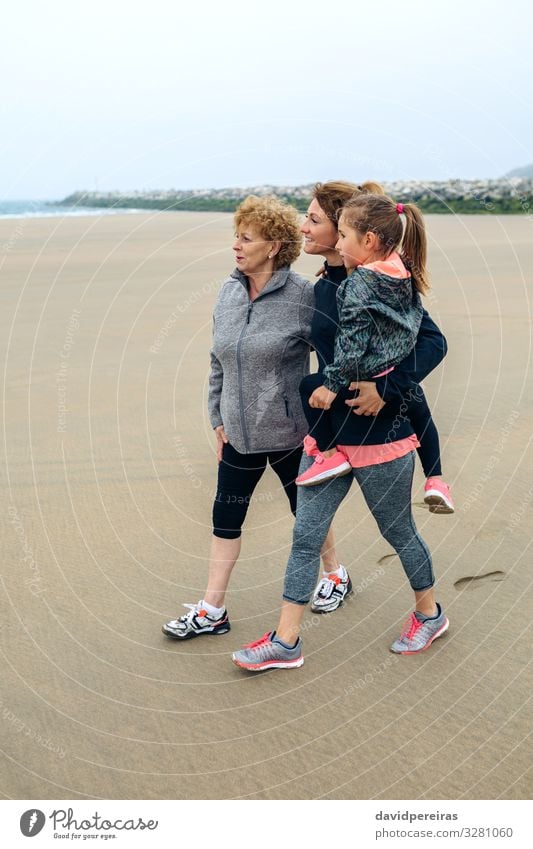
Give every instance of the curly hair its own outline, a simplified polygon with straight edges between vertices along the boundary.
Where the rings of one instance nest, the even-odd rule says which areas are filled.
[[[258,229],[261,236],[266,241],[281,241],[281,249],[274,258],[274,266],[276,270],[284,266],[291,265],[299,256],[301,249],[303,236],[300,232],[300,227],[298,213],[295,208],[273,196],[260,197],[250,194],[237,208],[234,215],[234,223],[237,230],[242,226],[251,225]]]

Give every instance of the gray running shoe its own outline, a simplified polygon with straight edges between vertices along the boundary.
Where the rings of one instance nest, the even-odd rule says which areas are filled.
[[[238,666],[249,671],[257,672],[273,668],[294,668],[302,666],[304,662],[301,640],[297,640],[296,645],[292,648],[284,647],[275,637],[275,631],[265,633],[260,639],[244,646],[241,650],[233,652],[232,661]]]
[[[225,608],[222,615],[219,619],[212,618],[202,606],[204,601],[200,600],[197,604],[184,604],[183,606],[190,609],[188,613],[177,619],[169,621],[162,626],[162,630],[165,635],[172,638],[184,640],[196,637],[202,635],[226,634],[231,628],[228,615]]]
[[[420,652],[429,648],[433,641],[442,635],[449,628],[449,621],[442,611],[441,606],[437,603],[438,615],[436,618],[428,619],[423,619],[422,615],[415,611],[411,615],[405,624],[404,628],[399,638],[391,645],[390,649],[392,652],[406,655]]]
[[[342,605],[347,596],[353,592],[351,579],[346,571],[346,578],[342,579],[333,574],[324,575],[318,583],[314,591],[311,603],[311,612],[320,614],[332,612]]]

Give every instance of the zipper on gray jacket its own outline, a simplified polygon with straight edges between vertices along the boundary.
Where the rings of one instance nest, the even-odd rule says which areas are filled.
[[[238,374],[239,392],[239,410],[241,426],[245,450],[244,453],[249,453],[249,443],[248,434],[244,410],[244,394],[242,374],[241,361],[240,357],[243,338],[249,325],[254,303],[261,298],[268,296],[272,292],[266,292],[258,295],[254,302],[249,300],[247,310],[246,321],[239,336],[237,343],[236,354]],[[294,430],[297,430],[295,421],[294,423]],[[287,414],[290,419],[289,412]]]
[[[244,394],[241,361],[240,355],[243,338],[246,332],[247,327],[249,323],[254,302],[250,301],[247,308],[246,322],[243,327],[238,339],[236,352],[239,386],[239,411],[245,451],[244,453],[248,453],[249,445],[247,429],[244,410]]]

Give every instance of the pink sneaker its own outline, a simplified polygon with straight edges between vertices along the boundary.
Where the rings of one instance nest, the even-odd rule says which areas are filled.
[[[425,486],[425,503],[429,505],[430,512],[435,513],[439,513],[450,514],[454,513],[454,504],[450,492],[449,486],[444,482],[438,478],[431,477],[427,479]]]
[[[296,485],[301,486],[313,486],[334,478],[348,474],[352,468],[345,455],[341,451],[337,451],[331,457],[327,458],[321,453],[317,453],[314,462],[307,471],[301,474],[295,481]]]

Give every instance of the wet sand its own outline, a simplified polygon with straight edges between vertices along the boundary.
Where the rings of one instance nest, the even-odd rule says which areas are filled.
[[[445,474],[452,483],[458,509],[454,516],[433,516],[424,508],[421,469],[417,468],[413,497],[416,520],[433,553],[440,598],[451,621],[449,632],[420,657],[395,657],[388,650],[410,608],[411,594],[398,560],[379,536],[355,485],[336,520],[339,552],[356,585],[353,599],[333,616],[305,618],[303,668],[248,677],[230,663],[231,651],[275,625],[292,522],[276,477],[266,473],[249,513],[241,557],[228,598],[233,630],[226,636],[174,644],[161,635],[160,624],[203,595],[217,461],[205,406],[212,309],[219,283],[232,268],[232,219],[224,214],[160,213],[78,218],[0,221],[1,300],[5,461],[2,465],[2,578],[0,615],[2,794],[8,798],[58,799],[107,798],[245,798],[520,799],[531,796],[530,697],[533,508],[531,326],[533,222],[521,217],[429,216],[433,289],[427,308],[449,338],[450,354],[425,385],[441,435]],[[320,263],[305,256],[294,267],[311,277]]]

